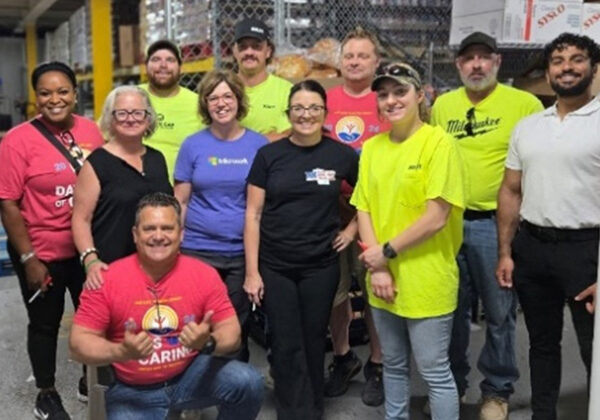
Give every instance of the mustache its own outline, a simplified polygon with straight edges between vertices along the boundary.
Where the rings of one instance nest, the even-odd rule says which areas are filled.
[[[568,70],[561,73],[560,73],[559,77],[561,77],[567,75],[579,76],[582,74],[572,70]]]

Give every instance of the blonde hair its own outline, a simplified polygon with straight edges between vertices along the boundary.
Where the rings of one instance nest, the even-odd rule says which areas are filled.
[[[380,58],[382,54],[382,49],[379,40],[375,34],[365,29],[361,26],[357,26],[345,36],[341,43],[341,49],[342,51],[346,43],[353,39],[367,39],[373,44],[376,57]]]

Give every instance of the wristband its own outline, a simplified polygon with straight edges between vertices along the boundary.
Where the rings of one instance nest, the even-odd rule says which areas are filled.
[[[33,251],[30,252],[21,254],[20,256],[20,260],[21,264],[23,264],[32,258],[36,256],[35,252]]]
[[[87,274],[89,268],[90,267],[94,264],[101,261],[99,258],[97,258],[90,261],[86,264],[85,263],[84,269]]]
[[[397,256],[397,252],[393,249],[389,243],[390,242],[386,242],[383,246],[383,247],[382,251],[385,258],[388,259],[392,259],[396,257]]]
[[[98,255],[98,252],[96,248],[92,247],[84,250],[80,255],[80,264],[84,266],[84,262],[85,258],[91,254],[96,253],[94,254]]]

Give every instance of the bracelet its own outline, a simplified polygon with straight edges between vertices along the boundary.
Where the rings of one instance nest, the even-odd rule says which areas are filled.
[[[21,264],[23,264],[32,258],[36,256],[35,252],[33,251],[29,251],[31,252],[21,254],[20,256],[20,260]]]
[[[84,250],[80,255],[80,264],[84,266],[84,262],[85,258],[91,254],[96,253],[94,254],[98,255],[98,252],[96,248],[92,247]]]
[[[85,263],[84,269],[87,274],[89,268],[94,264],[102,261],[98,258],[92,260],[86,264]]]

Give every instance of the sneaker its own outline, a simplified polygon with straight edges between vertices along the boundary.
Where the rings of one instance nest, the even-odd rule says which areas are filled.
[[[328,366],[329,376],[324,386],[325,396],[330,397],[335,397],[343,395],[348,390],[349,386],[350,380],[360,372],[362,365],[361,361],[351,349],[345,356],[334,356],[333,362]]]
[[[85,375],[80,378],[78,385],[77,395],[77,399],[81,402],[87,403],[88,401],[88,394],[87,379]]]
[[[429,399],[426,399],[425,403],[423,407],[422,412],[427,416],[431,417],[431,408],[430,404]],[[459,405],[461,405],[466,404],[467,400],[466,399],[466,395],[464,395],[459,398]]]
[[[55,390],[40,392],[37,397],[34,412],[36,418],[44,420],[70,420],[70,417],[65,410],[59,395]]]
[[[369,359],[364,367],[364,375],[366,379],[366,382],[361,393],[361,399],[365,405],[376,407],[384,403],[384,391],[382,373],[383,375],[383,365],[375,363]]]
[[[508,420],[508,401],[502,398],[494,396],[483,397],[483,398],[479,414],[479,420]]]

